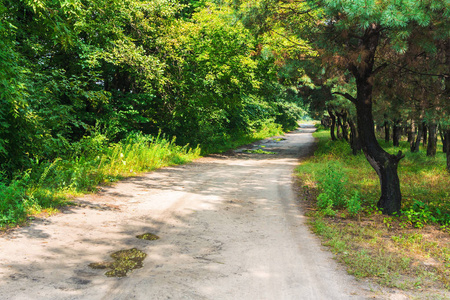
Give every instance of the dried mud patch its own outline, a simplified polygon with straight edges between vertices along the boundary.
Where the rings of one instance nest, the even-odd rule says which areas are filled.
[[[111,256],[114,260],[113,262],[101,262],[88,264],[90,268],[97,269],[111,269],[104,274],[108,277],[123,277],[127,276],[128,272],[143,267],[143,261],[147,255],[147,254],[135,248],[126,250],[122,250],[112,253]]]

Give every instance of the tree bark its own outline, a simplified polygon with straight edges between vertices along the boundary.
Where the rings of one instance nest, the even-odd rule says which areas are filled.
[[[443,126],[439,125],[438,129],[439,133],[442,143],[442,149],[443,153],[446,153],[447,149],[447,144],[446,146],[447,141],[445,132],[446,130],[441,127]]]
[[[338,123],[341,130],[341,134],[340,137],[346,140],[347,141],[349,141],[347,125],[347,114],[344,110],[340,113],[335,112],[338,118]],[[338,133],[338,137],[339,139],[339,135]]]
[[[435,123],[431,123],[428,127],[429,134],[428,138],[427,155],[428,156],[434,157],[436,155],[437,145],[437,126]]]
[[[427,138],[428,128],[426,124],[425,123],[424,121],[423,124],[423,146],[426,146],[427,144]]]
[[[352,119],[349,119],[348,122],[350,129],[350,145],[352,150],[352,154],[355,155],[357,155],[361,150],[361,146],[360,144],[356,126]]]
[[[413,152],[413,145],[415,141],[415,134],[416,130],[414,120],[411,120],[411,123],[409,127],[408,125],[408,142],[410,146],[410,151]]]
[[[338,140],[342,140],[343,139],[342,132],[342,121],[339,114],[337,112],[336,114],[337,119],[336,124],[336,132],[337,138]]]
[[[336,123],[336,118],[334,114],[332,113],[331,109],[328,109],[328,112],[331,119],[331,124],[330,131],[331,139],[332,141],[336,141],[335,131]]]
[[[390,140],[390,128],[388,120],[387,122],[386,120],[384,124],[385,134],[385,141],[387,144]]]
[[[400,120],[396,119],[394,119],[393,130],[393,146],[397,147],[399,146],[399,142],[401,134],[401,127],[399,126]]]
[[[356,79],[357,93],[356,99],[352,98],[356,106],[357,116],[358,132],[362,149],[367,159],[376,172],[380,180],[381,190],[381,195],[377,205],[383,213],[391,215],[396,213],[400,213],[402,199],[398,174],[398,163],[403,157],[401,150],[397,155],[392,155],[383,150],[376,139],[374,127],[374,123],[372,111],[373,75],[375,75],[374,66],[375,54],[380,34],[380,29],[373,23],[365,32],[364,36],[361,41],[359,48],[361,55],[361,62],[354,62],[349,64],[349,69]]]
[[[446,129],[444,135],[445,135],[446,145],[446,167],[448,172],[450,172],[450,129]]]
[[[411,147],[411,152],[419,152],[420,148],[420,144],[423,134],[423,123],[421,122],[419,122],[418,127],[418,131],[417,136],[415,141]]]

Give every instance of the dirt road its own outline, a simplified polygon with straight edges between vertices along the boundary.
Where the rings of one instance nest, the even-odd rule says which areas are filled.
[[[259,149],[276,152],[272,154],[244,153],[242,149],[226,155],[203,158],[189,165],[167,168],[123,181],[111,187],[104,187],[99,194],[81,198],[79,206],[70,208],[55,216],[35,220],[31,225],[14,231],[0,238],[0,299],[367,299],[370,294],[367,287],[355,281],[337,266],[330,254],[322,249],[318,240],[309,233],[292,188],[292,173],[300,157],[306,155],[313,145],[312,129],[304,128],[286,135],[284,140],[269,139],[261,142]],[[133,271],[123,278],[105,277],[105,270],[91,269],[89,263],[111,260],[110,254],[119,250],[136,248],[147,253],[143,267]],[[158,235],[161,239],[153,241],[137,239],[136,235],[149,232]]]

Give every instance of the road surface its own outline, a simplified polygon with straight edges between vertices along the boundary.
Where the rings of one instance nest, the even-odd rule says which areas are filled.
[[[242,148],[228,154],[202,158],[188,165],[166,168],[120,182],[110,187],[103,187],[98,194],[86,196],[78,200],[79,205],[65,209],[63,213],[46,218],[38,218],[29,225],[0,237],[0,299],[234,299],[366,299],[373,296],[365,284],[357,281],[343,271],[309,231],[293,189],[293,172],[299,158],[310,153],[313,145],[312,129],[307,127],[284,135],[285,140],[268,139],[253,145],[253,149],[276,152],[276,154],[246,153]],[[135,247],[147,254],[142,268],[133,271],[123,278],[105,277],[105,270],[92,269],[88,265],[94,262],[108,261],[112,252]],[[137,239],[136,234],[151,233],[160,236],[159,240],[150,241]]]

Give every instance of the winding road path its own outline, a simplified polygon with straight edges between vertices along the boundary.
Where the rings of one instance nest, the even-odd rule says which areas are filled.
[[[206,157],[187,165],[166,168],[120,182],[111,187],[103,187],[99,193],[81,198],[78,206],[70,207],[60,214],[47,218],[37,219],[30,225],[0,237],[0,299],[228,299],[366,299],[372,296],[367,286],[355,280],[343,271],[309,231],[293,190],[293,172],[299,158],[310,153],[314,142],[310,127],[305,127],[286,135],[284,140],[267,139],[254,146],[277,154],[246,153],[239,149],[229,154]],[[135,247],[147,253],[143,268],[132,271],[126,278],[112,278],[104,276],[104,270],[90,269],[89,263],[108,260],[112,252]],[[161,239],[152,241],[136,239],[136,235],[147,232],[157,234]]]

